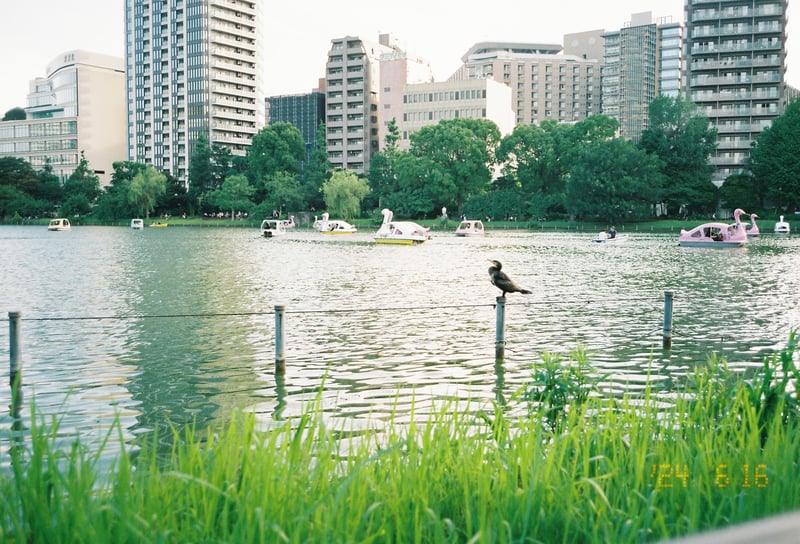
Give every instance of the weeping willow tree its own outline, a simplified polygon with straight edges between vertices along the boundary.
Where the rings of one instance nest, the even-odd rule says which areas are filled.
[[[371,192],[367,180],[357,177],[355,173],[345,170],[337,170],[332,174],[331,178],[324,182],[322,190],[326,208],[331,215],[349,220],[360,215],[362,201]]]
[[[127,200],[137,211],[140,217],[148,217],[155,208],[158,198],[165,193],[167,177],[163,174],[158,172],[152,167],[149,167],[137,173],[132,179],[128,189]]]

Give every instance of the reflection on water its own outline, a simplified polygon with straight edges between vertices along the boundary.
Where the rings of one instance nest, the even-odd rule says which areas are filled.
[[[63,431],[99,438],[118,417],[129,437],[149,433],[169,420],[179,425],[195,421],[200,425],[227,417],[235,408],[253,410],[266,423],[299,415],[307,403],[319,399],[328,417],[357,428],[396,416],[407,417],[412,403],[418,415],[445,401],[505,401],[529,379],[531,366],[545,351],[565,353],[582,344],[598,374],[609,376],[603,386],[612,394],[641,391],[649,382],[667,388],[713,351],[727,357],[735,369],[758,365],[773,349],[780,349],[800,320],[797,267],[800,239],[765,235],[741,249],[678,248],[675,235],[633,233],[625,244],[592,244],[593,233],[491,232],[481,240],[439,233],[420,247],[377,246],[368,232],[334,237],[296,230],[285,239],[261,239],[256,229],[182,228],[132,230],[118,227],[77,227],[67,233],[50,233],[43,227],[0,227],[0,242],[5,260],[0,271],[0,312],[22,311],[22,355],[26,402],[34,398],[39,411],[60,417]],[[506,307],[506,360],[494,362],[496,289],[488,283],[488,259],[499,259],[517,282],[534,292],[531,296],[509,295]],[[274,305],[286,304],[286,376],[274,376]],[[674,292],[672,350],[661,351],[665,290]],[[8,407],[10,390],[0,388],[0,405]],[[0,353],[8,353],[8,334],[0,334]],[[10,425],[7,413],[1,415],[0,424]]]

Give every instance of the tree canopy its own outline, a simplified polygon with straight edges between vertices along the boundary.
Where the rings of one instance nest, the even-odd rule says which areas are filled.
[[[700,114],[694,104],[685,99],[659,96],[649,106],[649,126],[642,133],[639,143],[640,147],[649,153],[658,156],[664,163],[662,171],[669,181],[664,187],[661,198],[669,215],[676,214],[683,210],[685,214],[696,213],[709,214],[716,209],[716,187],[712,181],[714,168],[709,159],[716,149],[717,130],[711,127],[707,117]]]
[[[800,136],[800,100],[795,99],[787,105],[785,112],[760,133],[756,139],[749,158],[749,168],[753,175],[754,189],[764,200],[768,200],[781,211],[794,211],[800,209]]]

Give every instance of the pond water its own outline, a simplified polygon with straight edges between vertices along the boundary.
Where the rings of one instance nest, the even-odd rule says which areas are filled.
[[[128,438],[153,432],[168,420],[179,426],[194,421],[200,426],[226,419],[235,409],[254,411],[265,426],[298,414],[315,398],[331,422],[346,421],[351,427],[410,417],[410,405],[418,415],[441,402],[506,400],[531,377],[531,367],[547,352],[565,354],[582,345],[609,394],[635,393],[649,382],[664,391],[712,353],[724,355],[732,367],[741,370],[760,365],[765,357],[784,346],[792,329],[800,327],[800,238],[765,234],[739,249],[678,248],[677,235],[630,232],[627,242],[609,244],[590,243],[595,234],[490,230],[481,238],[457,238],[450,232],[437,232],[429,242],[413,247],[375,245],[369,232],[330,237],[310,230],[292,230],[284,239],[261,239],[257,229],[182,227],[137,230],[121,227],[73,227],[72,232],[50,232],[44,227],[0,227],[0,320],[0,354],[9,362],[8,312],[21,311],[20,333],[26,418],[34,402],[38,413],[58,415],[63,433],[99,439],[117,419]],[[499,292],[488,280],[489,258],[502,261],[507,272],[533,294],[507,296],[505,360],[495,362],[495,299]],[[285,375],[275,375],[275,305],[285,305]],[[674,293],[672,350],[662,351],[664,293]],[[0,407],[10,405],[10,388],[0,387]],[[0,415],[0,426],[12,424],[7,412]]]

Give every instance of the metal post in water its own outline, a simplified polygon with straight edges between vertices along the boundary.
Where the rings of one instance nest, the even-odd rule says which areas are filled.
[[[672,318],[673,296],[673,292],[669,291],[665,291],[664,308],[663,340],[663,349],[671,349],[672,337]]]
[[[11,397],[11,417],[18,420],[22,402],[22,390],[21,386],[22,382],[21,354],[20,345],[20,326],[21,312],[8,312],[9,319],[10,351],[10,375]]]
[[[505,296],[498,296],[496,299],[496,331],[495,354],[496,360],[504,360],[505,336]]]
[[[285,373],[284,337],[284,319],[285,305],[275,305],[275,373]]]

